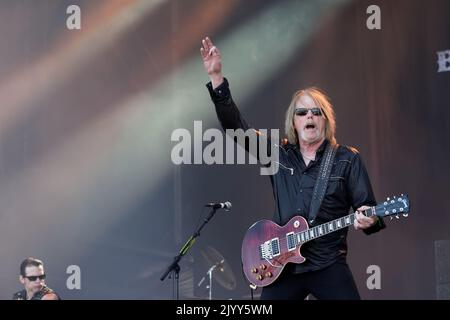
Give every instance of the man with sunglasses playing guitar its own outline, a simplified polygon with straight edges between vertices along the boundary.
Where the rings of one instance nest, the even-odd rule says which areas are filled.
[[[24,290],[19,291],[13,295],[13,300],[59,300],[59,297],[53,290],[46,286],[45,281],[46,276],[44,270],[43,261],[30,257],[22,262],[20,266],[20,274],[19,278],[20,282],[24,285]]]
[[[321,161],[326,151],[334,148],[334,162],[330,160],[328,186],[323,193],[323,199],[314,219],[309,219],[310,226],[316,226],[345,216],[351,208],[356,211],[353,228],[363,230],[367,235],[385,228],[383,220],[374,215],[369,217],[360,212],[376,204],[370,181],[367,172],[360,156],[355,148],[337,145],[335,137],[335,121],[333,108],[325,94],[315,87],[296,91],[286,113],[285,130],[288,141],[279,145],[279,171],[270,176],[274,192],[276,206],[272,221],[281,226],[286,224],[295,216],[303,216],[308,221],[310,208],[321,165]],[[306,259],[301,263],[287,263],[280,275],[276,280],[263,287],[261,299],[305,299],[310,293],[318,299],[361,299],[358,290],[346,261],[347,247],[346,239],[348,228],[344,228],[317,238],[303,245],[301,252]],[[221,53],[209,38],[204,38],[200,51],[205,69],[210,79],[207,86],[223,129],[241,129],[245,131],[251,128],[242,117],[232,98],[228,81],[222,74]],[[273,276],[257,266],[251,270],[261,279]],[[278,141],[272,143],[278,145]]]

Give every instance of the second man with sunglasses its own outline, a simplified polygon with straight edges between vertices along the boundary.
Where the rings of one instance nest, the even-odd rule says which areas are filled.
[[[20,274],[19,278],[20,282],[24,285],[24,289],[18,292],[13,295],[13,300],[60,300],[59,296],[51,289],[45,284],[45,279],[46,277],[42,261],[31,257],[29,257],[22,262],[20,266]]]

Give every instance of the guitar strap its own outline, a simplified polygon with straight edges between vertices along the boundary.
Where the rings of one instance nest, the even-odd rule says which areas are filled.
[[[328,143],[320,164],[319,174],[315,184],[308,217],[310,225],[313,224],[319,210],[325,194],[328,184],[331,173],[332,166],[336,155],[338,144]]]

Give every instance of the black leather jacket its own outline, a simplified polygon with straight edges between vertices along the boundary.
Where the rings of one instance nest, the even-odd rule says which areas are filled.
[[[51,293],[56,294],[58,297],[58,299],[60,299],[58,295],[56,293],[55,291],[46,286],[43,286],[43,287],[40,291],[36,292],[30,300],[40,300],[47,294]],[[15,293],[13,296],[12,300],[27,300],[27,294],[26,290],[22,290],[20,291]]]

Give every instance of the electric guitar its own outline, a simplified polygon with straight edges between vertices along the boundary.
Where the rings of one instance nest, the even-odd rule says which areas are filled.
[[[303,263],[305,259],[301,254],[300,249],[303,244],[307,242],[333,232],[347,227],[353,225],[355,218],[355,213],[353,213],[335,220],[310,228],[305,218],[298,216],[293,217],[290,221],[283,226],[281,226],[269,220],[261,220],[252,225],[247,231],[243,241],[241,253],[244,273],[250,283],[258,287],[263,287],[269,285],[275,281],[289,262],[298,264]],[[361,212],[369,217],[376,216],[382,217],[395,215],[398,219],[400,214],[407,218],[409,211],[409,198],[405,195],[401,195],[400,197],[388,198],[384,202]]]

